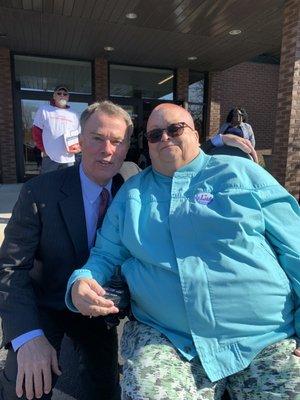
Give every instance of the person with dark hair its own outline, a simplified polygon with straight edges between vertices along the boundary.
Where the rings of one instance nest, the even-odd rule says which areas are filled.
[[[226,118],[226,122],[222,125],[217,133],[222,135],[231,134],[250,140],[251,144],[255,147],[255,139],[253,130],[251,126],[247,121],[248,117],[247,113],[245,109],[240,107],[236,107],[231,109]]]

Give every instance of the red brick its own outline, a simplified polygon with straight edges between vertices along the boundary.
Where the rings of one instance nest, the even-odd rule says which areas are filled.
[[[12,96],[11,77],[10,54],[9,50],[6,48],[0,48],[0,68],[1,72],[0,77],[0,111],[1,115],[0,120],[0,181],[4,183],[12,183],[16,182],[16,169],[15,148],[13,116],[13,103]]]
[[[96,58],[94,62],[94,67],[95,89],[95,101],[104,100],[108,99],[109,95],[108,90],[109,85],[108,80],[108,63],[106,59],[100,58]]]

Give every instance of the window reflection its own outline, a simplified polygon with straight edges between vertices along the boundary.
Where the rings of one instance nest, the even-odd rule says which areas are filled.
[[[173,100],[173,89],[174,75],[172,70],[166,69],[151,68],[131,66],[121,65],[116,65],[112,64],[110,67],[110,96],[116,96],[153,99],[164,99]]]
[[[205,79],[203,73],[194,71],[190,71],[189,74],[188,102],[188,111],[192,114],[195,124],[195,126],[200,135],[200,140],[203,132],[203,117],[204,95],[204,83]]]
[[[15,68],[15,78],[19,85],[19,89],[35,91],[52,92],[58,83],[62,83],[69,87],[69,88],[72,93],[86,94],[92,94],[91,79],[91,63],[86,61],[69,60],[52,58],[16,55],[14,56]]]

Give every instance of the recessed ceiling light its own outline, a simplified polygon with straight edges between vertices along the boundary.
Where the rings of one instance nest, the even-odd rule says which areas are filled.
[[[232,36],[237,35],[241,34],[242,31],[239,29],[236,29],[229,31],[229,35],[234,35]]]
[[[7,38],[8,35],[5,33],[0,33],[0,38]]]
[[[137,14],[135,13],[127,13],[126,16],[126,18],[131,19],[136,19],[137,18]]]
[[[105,51],[109,51],[110,52],[115,50],[114,47],[109,46],[105,46],[104,49]]]
[[[197,60],[197,57],[195,56],[192,56],[188,57],[189,62],[190,61],[194,61]]]

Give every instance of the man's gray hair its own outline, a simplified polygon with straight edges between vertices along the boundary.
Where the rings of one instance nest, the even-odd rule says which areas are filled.
[[[129,114],[121,107],[108,100],[104,100],[106,101],[96,102],[88,106],[82,113],[80,119],[81,132],[83,135],[85,125],[88,119],[96,112],[100,112],[110,116],[114,116],[122,119],[125,121],[127,128],[127,134],[129,139],[133,131],[133,123]]]

